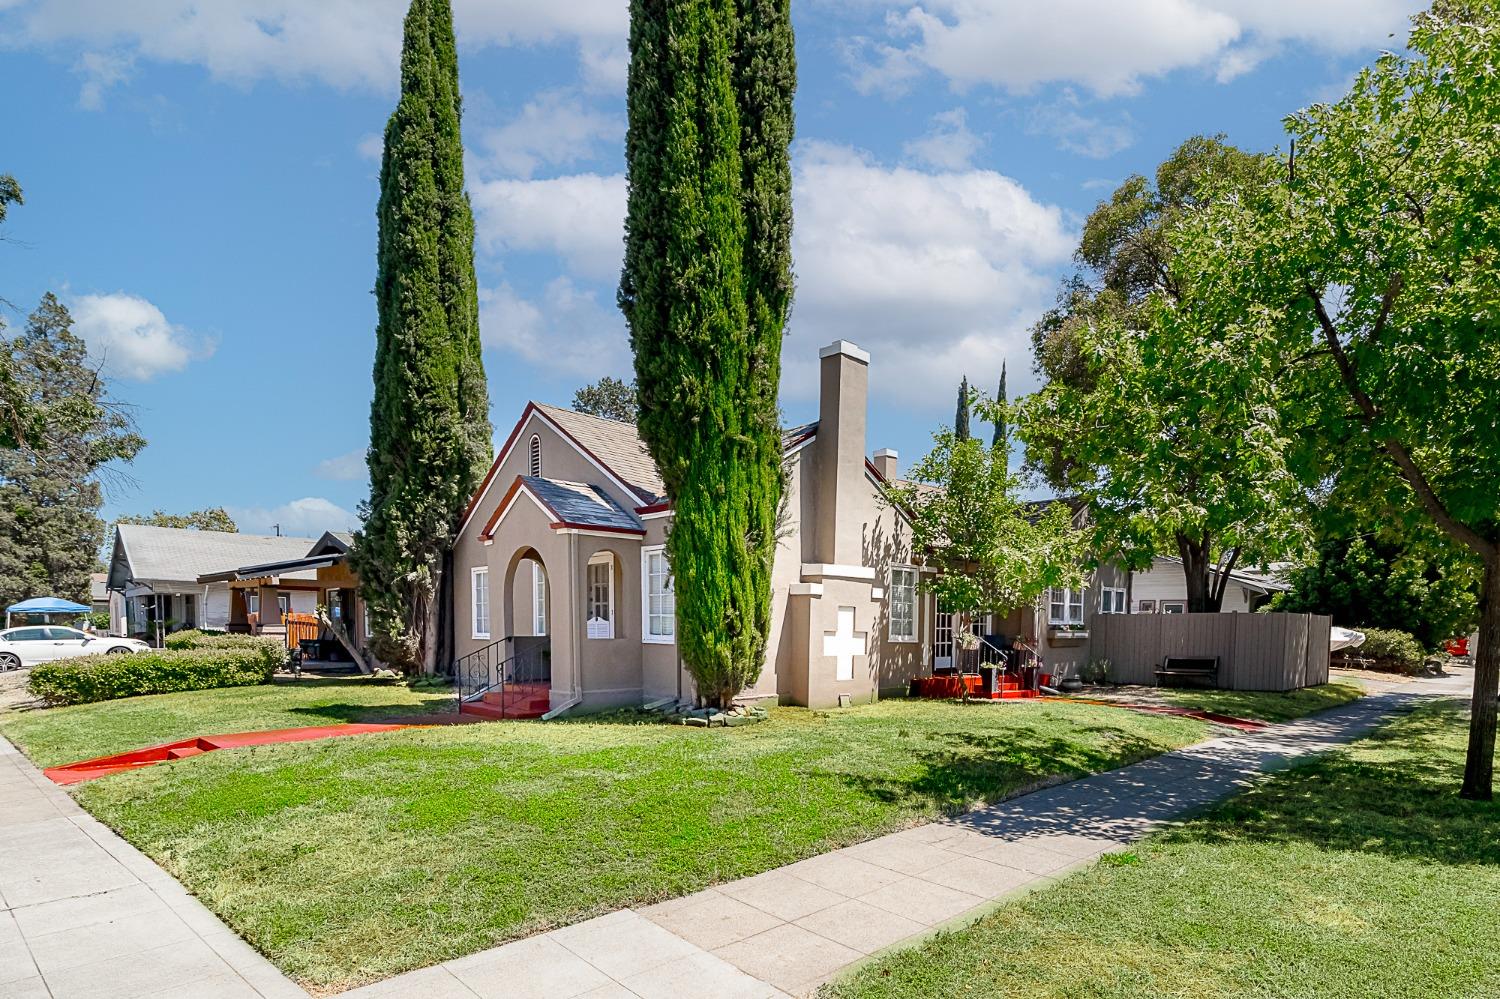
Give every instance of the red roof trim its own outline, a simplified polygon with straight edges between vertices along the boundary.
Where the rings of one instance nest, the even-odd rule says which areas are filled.
[[[522,477],[518,475],[496,506],[495,511],[486,523],[479,536],[480,541],[488,541],[493,537],[493,533],[504,512],[507,510],[518,491],[522,490],[524,486]],[[536,497],[528,491],[528,495]],[[547,508],[555,516],[555,512]]]
[[[656,504],[636,507],[634,511],[637,515],[643,515],[671,511],[671,501],[664,501]]]
[[[461,518],[459,531],[460,535],[491,484],[518,437],[528,418],[537,407],[536,402],[528,402],[520,418],[492,463],[490,468],[470,499]],[[486,531],[481,533],[481,537],[488,533],[488,525]]]
[[[644,536],[646,532],[640,529],[569,522],[559,520],[550,524],[551,528],[555,530],[567,529]]]

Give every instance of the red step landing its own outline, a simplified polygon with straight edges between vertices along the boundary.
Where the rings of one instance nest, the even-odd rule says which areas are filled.
[[[463,702],[460,707],[460,713],[480,718],[520,720],[540,718],[550,710],[550,687],[546,684],[510,684],[501,691],[486,692],[479,701]]]

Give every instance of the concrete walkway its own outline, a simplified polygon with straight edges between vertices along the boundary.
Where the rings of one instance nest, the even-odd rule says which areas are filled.
[[[294,985],[152,861],[85,812],[66,793],[49,781],[7,741],[0,737],[0,998],[129,999],[140,997],[231,999],[262,997],[306,997],[306,992]]]
[[[346,999],[501,999],[672,999],[709,995],[726,999],[777,999],[806,996],[824,982],[872,954],[975,919],[1008,895],[1042,886],[1110,851],[1120,850],[1177,817],[1250,787],[1258,777],[1357,738],[1427,696],[1463,694],[1463,682],[1425,684],[1419,690],[1377,691],[1352,704],[1251,735],[1217,739],[1110,772],[1027,795],[947,821],[928,824],[640,910],[624,910],[345,993]]]

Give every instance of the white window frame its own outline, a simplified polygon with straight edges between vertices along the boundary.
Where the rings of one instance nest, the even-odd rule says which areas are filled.
[[[491,637],[491,623],[492,607],[488,567],[473,567],[471,571],[471,638],[487,640]],[[479,611],[480,603],[478,598],[479,590],[479,581],[482,576],[484,583],[484,617],[482,630]]]
[[[1167,614],[1183,614],[1187,613],[1187,605],[1186,601],[1162,601],[1159,605],[1160,613]]]
[[[611,552],[603,551],[591,556],[586,566],[585,577],[585,636],[591,640],[610,640],[616,637],[616,607],[614,569],[614,557]],[[601,635],[588,635],[589,612],[593,609],[592,584],[589,579],[594,566],[603,566],[607,583],[608,633]]]
[[[919,603],[917,597],[918,570],[911,566],[891,566],[889,573],[889,586],[888,637],[891,642],[914,643],[918,641],[918,629]],[[897,629],[897,616],[895,612],[904,590],[910,606],[910,633],[900,633]],[[910,584],[898,582],[898,575],[909,575]]]
[[[1060,587],[1054,587],[1048,589],[1048,623],[1052,626],[1080,625],[1084,623],[1084,614],[1087,587],[1077,589]],[[1061,617],[1057,616],[1055,608],[1060,605],[1064,609]],[[1077,617],[1073,619],[1072,612],[1076,607]],[[1060,594],[1062,599],[1057,599]]]
[[[540,562],[532,560],[532,606],[531,611],[533,635],[538,637],[548,635],[547,622],[546,586],[547,581],[545,568]]]
[[[258,615],[260,612],[260,593],[258,588],[254,589],[245,589],[244,594],[247,614],[254,614]],[[140,609],[140,614],[142,626],[144,627],[145,612],[143,603],[138,600],[138,606]]]
[[[641,549],[642,639],[643,644],[675,645],[675,587],[663,545],[646,546]],[[657,631],[651,610],[652,588],[651,560],[659,556],[666,566],[665,584],[661,595],[663,599],[671,601],[671,612],[655,615],[660,619],[664,619],[668,631]]]
[[[1126,590],[1122,587],[1112,587],[1106,586],[1100,588],[1099,599],[1099,613],[1106,614],[1123,614],[1128,613],[1128,603],[1126,597]]]
[[[542,474],[542,447],[539,435],[533,434],[529,442],[530,456],[530,462],[529,467],[531,476],[539,478]]]

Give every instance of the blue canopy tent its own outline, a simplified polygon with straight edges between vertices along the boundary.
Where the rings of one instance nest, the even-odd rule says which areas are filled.
[[[6,628],[10,626],[11,615],[18,614],[49,616],[55,614],[77,615],[90,612],[92,607],[54,597],[39,597],[18,602],[6,608]]]

